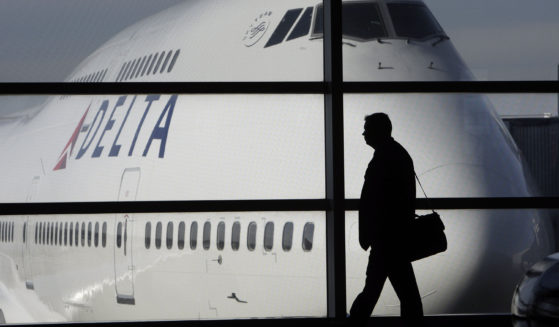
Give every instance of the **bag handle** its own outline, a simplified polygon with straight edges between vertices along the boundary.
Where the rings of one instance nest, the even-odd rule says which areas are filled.
[[[425,196],[425,199],[426,197],[428,203],[431,208],[432,212],[435,213],[435,212],[431,203],[430,200],[426,194],[426,193],[416,173],[414,172],[415,177],[419,184],[421,189]]]

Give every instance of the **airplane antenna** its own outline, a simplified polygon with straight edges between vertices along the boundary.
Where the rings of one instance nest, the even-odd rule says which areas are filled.
[[[43,176],[47,176],[46,175],[44,167],[43,159],[41,158],[40,157],[41,166],[43,174]]]

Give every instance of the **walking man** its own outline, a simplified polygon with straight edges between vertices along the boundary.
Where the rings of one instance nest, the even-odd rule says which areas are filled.
[[[421,325],[423,320],[423,309],[413,269],[407,251],[414,244],[407,244],[410,222],[414,219],[415,207],[415,176],[413,162],[407,151],[391,137],[392,125],[388,116],[383,113],[376,113],[365,117],[365,122],[363,135],[366,143],[376,150],[367,168],[359,206],[359,242],[364,251],[371,247],[367,270],[365,287],[352,304],[350,312],[350,324],[364,327],[375,306],[388,277],[401,303],[401,315],[405,323],[411,326]]]

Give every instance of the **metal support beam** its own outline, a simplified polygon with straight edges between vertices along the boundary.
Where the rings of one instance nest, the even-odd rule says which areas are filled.
[[[342,33],[341,29],[342,9],[341,0],[323,0],[324,14],[324,78],[327,90],[324,98],[325,110],[326,197],[330,208],[326,213],[327,289],[328,317],[342,319],[346,317],[345,230],[344,183],[344,152],[343,129],[343,93],[342,89],[343,79],[342,54]]]

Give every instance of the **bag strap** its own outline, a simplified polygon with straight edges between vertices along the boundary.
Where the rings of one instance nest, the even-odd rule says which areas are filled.
[[[426,193],[416,173],[414,172],[416,179],[418,182],[423,193],[424,193],[425,197],[426,198],[428,203],[431,208],[432,212],[435,213],[435,212],[431,203],[430,200],[426,194]]]

